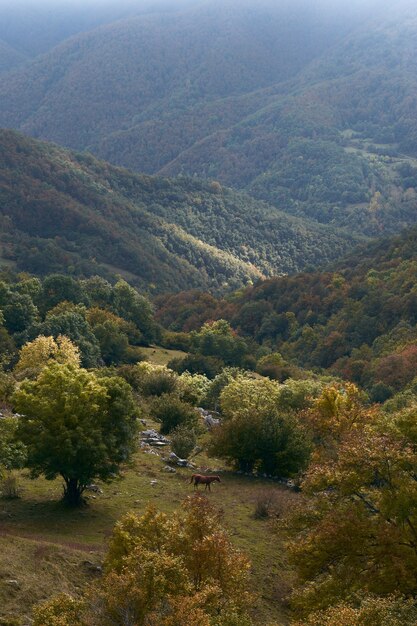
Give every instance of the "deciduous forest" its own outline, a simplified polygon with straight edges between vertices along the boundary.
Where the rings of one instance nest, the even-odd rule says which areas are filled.
[[[347,5],[333,1],[142,0],[66,2],[16,0],[13,6],[0,6],[0,482],[0,626],[415,626],[417,622],[417,232],[416,8],[405,0],[388,7],[382,0],[353,1]]]

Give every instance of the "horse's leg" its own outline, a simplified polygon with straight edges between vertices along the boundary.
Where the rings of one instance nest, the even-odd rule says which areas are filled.
[[[211,491],[211,485],[209,481],[207,484],[207,486],[209,491]]]

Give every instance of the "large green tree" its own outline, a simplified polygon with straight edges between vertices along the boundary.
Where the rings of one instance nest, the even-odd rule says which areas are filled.
[[[54,364],[45,368],[36,381],[25,381],[15,394],[13,400],[15,408],[22,414],[17,434],[27,447],[28,453],[27,465],[31,469],[33,478],[43,474],[46,479],[54,479],[60,474],[64,480],[64,500],[71,505],[81,505],[83,491],[92,480],[98,478],[104,480],[110,479],[122,462],[128,459],[133,448],[136,425],[136,410],[130,386],[122,379],[117,377],[99,378],[93,373],[72,365]]]

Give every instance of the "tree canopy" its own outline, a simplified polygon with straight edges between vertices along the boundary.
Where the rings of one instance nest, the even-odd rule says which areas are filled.
[[[88,372],[73,365],[54,364],[44,368],[36,381],[24,381],[13,397],[14,407],[24,415],[20,418],[18,436],[28,449],[27,464],[34,476],[44,475],[49,480],[61,475],[65,483],[64,498],[71,506],[80,504],[83,491],[94,478],[109,479],[117,472],[121,463],[127,461],[133,448],[136,428],[135,416],[136,410],[130,387],[123,379],[115,377],[99,378],[92,372]]]

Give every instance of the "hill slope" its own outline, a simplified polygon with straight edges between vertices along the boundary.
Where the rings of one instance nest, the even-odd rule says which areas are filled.
[[[133,16],[76,36],[0,80],[0,124],[79,149],[88,149],[111,162],[144,172],[170,175],[185,174],[213,178],[268,201],[286,212],[372,235],[395,232],[417,220],[413,190],[417,184],[415,100],[417,96],[415,73],[417,14],[416,8],[395,7],[389,13],[377,3],[369,16],[371,4],[342,7],[326,2],[263,2],[256,4],[211,1],[180,11]]]
[[[68,40],[44,56],[39,57],[23,71],[9,77],[0,92],[1,126],[16,126],[36,136],[50,139],[72,147],[84,148],[116,130],[125,130],[141,118],[148,119],[151,112],[167,113],[197,103],[248,92],[291,77],[337,38],[337,34],[323,38],[323,26],[304,0],[299,0],[296,11],[286,1],[277,8],[265,1],[256,10],[243,3],[237,12],[234,3],[198,3],[197,7],[183,12],[130,17]],[[305,15],[302,21],[298,20],[301,12]]]
[[[354,381],[367,389],[374,401],[382,401],[411,384],[416,384],[417,346],[417,226],[397,236],[365,244],[327,270],[274,278],[260,282],[224,300],[209,299],[207,295],[187,292],[158,298],[158,318],[165,326],[178,331],[191,329],[195,318],[200,325],[206,321],[226,317],[240,335],[252,338],[266,347],[303,367],[329,368],[332,372]]]
[[[132,282],[158,291],[196,287],[221,289],[239,286],[257,277],[296,270],[308,264],[316,264],[335,257],[352,246],[353,238],[337,235],[328,228],[307,224],[282,214],[264,204],[215,184],[206,183],[184,178],[176,180],[137,175],[96,160],[89,155],[72,153],[56,146],[29,139],[12,131],[0,131],[0,199],[2,256],[17,263],[18,268],[40,274],[67,268],[70,272],[85,273],[126,274]]]
[[[14,48],[4,41],[0,39],[0,73],[6,72],[21,64],[25,61],[27,57],[22,53],[18,51]]]

